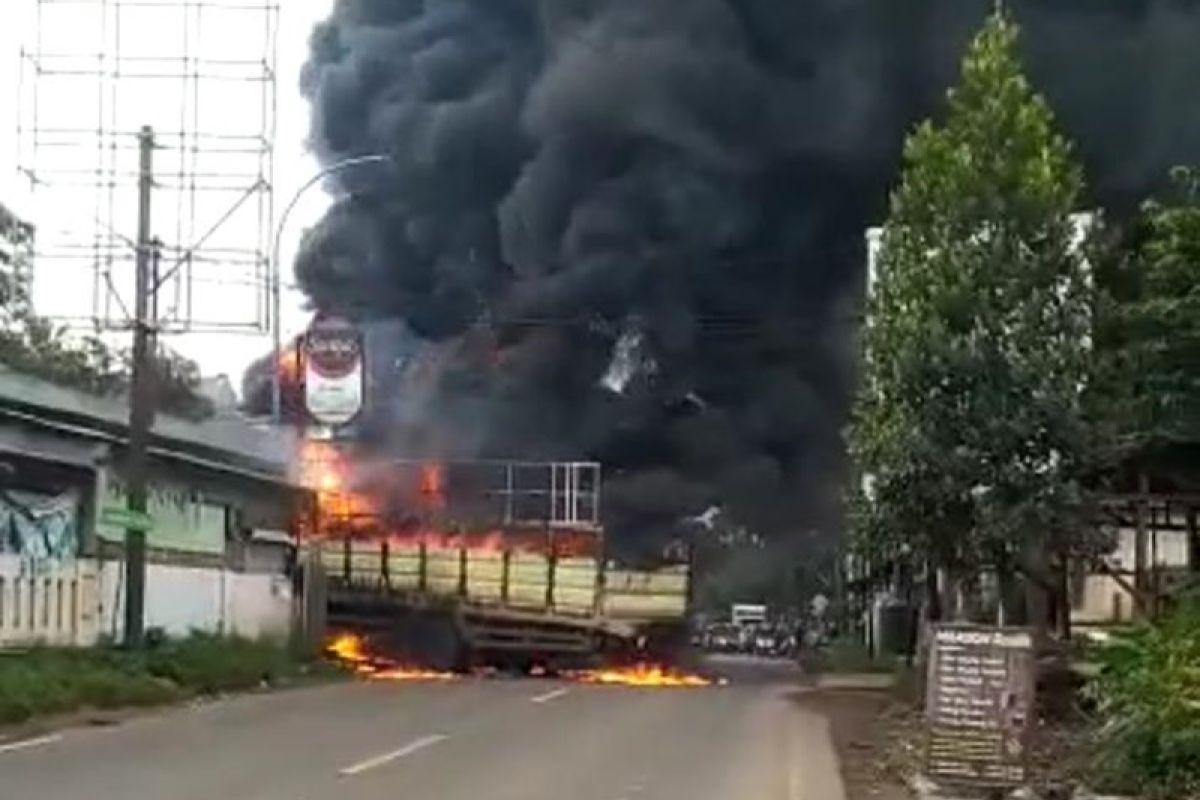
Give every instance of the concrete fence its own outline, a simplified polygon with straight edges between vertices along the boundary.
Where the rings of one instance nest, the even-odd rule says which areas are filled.
[[[97,574],[94,563],[78,561],[49,565],[40,570],[16,556],[0,555],[0,647],[25,646],[36,644],[60,646],[83,646],[94,644],[99,633],[99,622],[96,592]]]
[[[34,646],[93,646],[103,638],[119,640],[123,632],[124,573],[121,562],[81,559],[59,563],[44,562],[39,566],[14,556],[0,554],[0,649]],[[151,563],[147,568],[146,627],[162,629],[171,636],[183,636],[195,630],[250,637],[287,636],[292,618],[291,582],[281,575],[237,572],[218,568],[197,568]]]

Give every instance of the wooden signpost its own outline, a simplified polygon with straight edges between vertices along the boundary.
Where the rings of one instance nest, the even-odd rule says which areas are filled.
[[[925,767],[930,778],[943,785],[997,789],[1019,786],[1026,780],[1029,742],[1034,705],[1036,663],[1033,632],[1027,629],[948,624],[933,627],[926,707],[929,730]]]

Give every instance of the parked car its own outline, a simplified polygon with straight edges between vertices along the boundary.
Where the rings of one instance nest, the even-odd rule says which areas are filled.
[[[720,623],[709,626],[705,636],[705,648],[711,651],[720,652],[736,652],[740,647],[740,630],[733,625]]]
[[[768,628],[760,628],[753,633],[751,651],[753,654],[761,656],[772,656],[776,654],[776,637],[773,631]]]
[[[755,632],[751,651],[756,655],[767,657],[786,657],[791,655],[795,648],[795,637],[788,633],[788,631],[780,627],[762,627]]]

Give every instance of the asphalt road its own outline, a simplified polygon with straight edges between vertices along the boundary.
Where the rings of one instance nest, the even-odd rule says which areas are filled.
[[[466,679],[443,683],[357,683],[240,698],[138,718],[116,727],[65,730],[35,739],[0,741],[0,797],[9,800],[445,800],[842,800],[843,794],[824,720],[797,707],[791,667],[726,660],[716,667],[731,678],[726,685],[695,689],[638,689],[543,680]]]

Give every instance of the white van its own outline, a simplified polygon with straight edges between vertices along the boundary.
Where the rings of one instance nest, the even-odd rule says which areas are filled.
[[[731,609],[731,620],[732,624],[741,628],[765,624],[767,620],[767,606],[759,604],[734,604]]]

